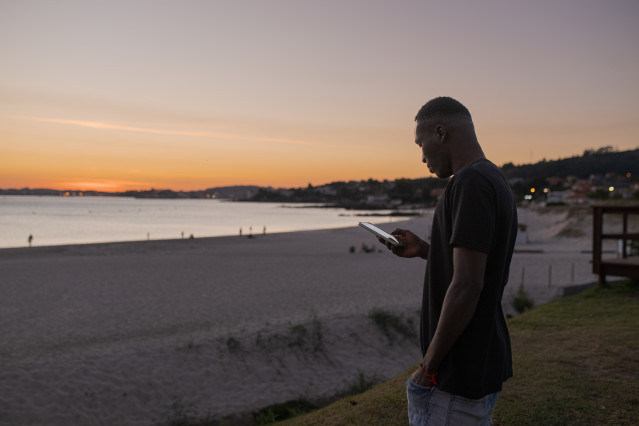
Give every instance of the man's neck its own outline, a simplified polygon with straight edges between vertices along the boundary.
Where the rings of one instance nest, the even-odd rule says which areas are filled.
[[[464,155],[453,163],[453,174],[455,174],[465,167],[478,161],[486,158],[482,150],[477,146],[478,149],[474,149]]]

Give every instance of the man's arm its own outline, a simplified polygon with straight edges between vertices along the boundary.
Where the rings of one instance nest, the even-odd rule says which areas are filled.
[[[437,328],[423,361],[423,369],[429,374],[436,374],[441,362],[470,322],[475,312],[483,286],[487,257],[485,253],[461,247],[453,247],[453,277],[444,299],[442,310]],[[420,368],[413,374],[412,378],[415,383],[425,386],[432,386],[432,381]]]

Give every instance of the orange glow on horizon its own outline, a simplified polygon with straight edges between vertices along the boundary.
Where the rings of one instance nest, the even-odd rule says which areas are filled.
[[[267,135],[280,134],[285,138],[269,137],[220,142],[213,141],[210,131],[163,132],[150,127],[110,125],[102,121],[44,119],[30,120],[19,119],[7,120],[0,117],[0,121],[9,136],[0,135],[0,188],[45,188],[68,191],[121,192],[131,190],[163,189],[193,191],[222,186],[253,185],[291,188],[312,185],[317,186],[337,181],[433,177],[422,163],[420,151],[413,142],[412,124],[403,129],[343,128],[306,129],[302,126],[281,127],[262,129],[257,125],[242,127],[226,135],[239,135],[241,130]],[[506,132],[501,128],[480,123],[478,135],[488,159],[500,166],[508,162],[521,164],[539,161],[530,154],[530,161],[516,161],[527,156],[526,150],[535,145],[532,136],[525,132]],[[289,143],[281,141],[304,141],[299,135],[310,134],[322,143],[312,144]],[[577,146],[584,147],[582,138],[572,153],[563,157],[582,154]],[[521,134],[523,143],[512,143],[512,135]],[[562,158],[558,150],[555,156],[548,150],[547,159]],[[567,144],[555,143],[555,147],[566,149]]]
[[[131,190],[165,189],[191,191],[220,186],[247,185],[282,187],[304,187],[309,184],[320,185],[340,180],[393,179],[400,177],[422,177],[427,172],[418,159],[418,152],[408,134],[370,129],[337,129],[325,128],[320,132],[297,126],[260,129],[254,124],[223,135],[240,138],[241,130],[264,134],[259,138],[241,137],[242,141],[215,141],[210,131],[166,132],[149,127],[113,125],[100,121],[69,120],[23,117],[7,120],[5,115],[5,128],[15,135],[9,144],[0,147],[0,188],[47,188],[61,190],[116,192]],[[307,143],[297,136],[309,134],[322,140],[317,143]],[[286,137],[270,137],[279,133]]]
[[[54,183],[51,189],[62,190],[81,191],[88,192],[92,191],[101,192],[123,192],[131,190],[140,190],[145,187],[149,189],[149,186],[141,184],[137,182],[124,182],[115,181],[111,182],[68,182]]]

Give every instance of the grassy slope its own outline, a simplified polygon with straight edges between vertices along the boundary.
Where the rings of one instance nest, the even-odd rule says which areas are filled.
[[[508,425],[635,425],[639,416],[639,284],[635,282],[608,288],[596,288],[581,294],[554,301],[509,321],[513,350],[515,376],[506,383],[497,405],[494,418],[495,424]],[[346,398],[315,412],[290,420],[283,424],[304,425],[407,425],[404,383],[412,368],[401,375],[381,384],[362,394]]]

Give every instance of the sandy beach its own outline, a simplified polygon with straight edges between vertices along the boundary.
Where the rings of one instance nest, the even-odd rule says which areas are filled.
[[[0,250],[0,328],[3,332],[0,347],[0,425],[160,425],[180,416],[247,419],[247,413],[275,403],[298,399],[323,402],[362,380],[381,380],[398,374],[419,360],[418,321],[425,261],[414,259],[398,259],[384,249],[369,253],[360,252],[361,245],[377,243],[368,233],[355,226],[345,229],[260,235],[253,239],[236,237],[45,247]],[[510,301],[522,283],[537,305],[559,297],[567,286],[595,282],[591,269],[590,217],[568,217],[566,212],[540,214],[540,211],[520,211],[520,223],[528,223],[527,240],[517,245],[503,302],[506,313],[515,314]],[[394,315],[413,328],[413,335],[379,327],[369,314],[375,308]],[[384,229],[408,228],[428,238],[431,216],[402,222],[378,224]]]

